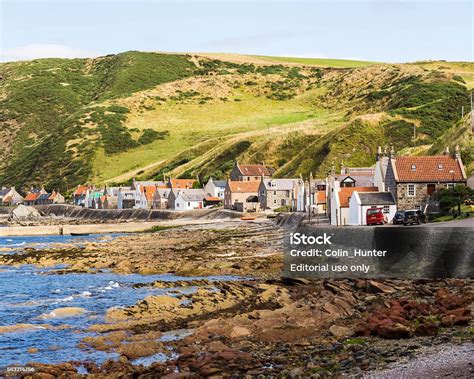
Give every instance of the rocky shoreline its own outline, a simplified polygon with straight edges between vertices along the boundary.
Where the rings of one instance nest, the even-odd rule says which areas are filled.
[[[474,282],[470,279],[456,280],[293,280],[280,278],[282,263],[282,231],[270,224],[218,224],[192,225],[121,237],[105,243],[87,243],[81,248],[58,246],[45,250],[30,249],[22,254],[0,255],[0,265],[33,264],[44,268],[66,263],[62,273],[111,271],[117,273],[161,274],[168,273],[185,276],[231,275],[242,277],[236,281],[199,279],[179,282],[156,281],[145,285],[161,288],[198,288],[194,291],[148,297],[129,307],[108,309],[105,323],[94,324],[89,331],[95,333],[81,341],[81,347],[116,352],[120,358],[100,365],[90,362],[71,362],[60,365],[32,364],[37,373],[25,377],[42,378],[87,376],[94,378],[144,377],[165,377],[170,378],[287,376],[291,377],[366,376],[389,367],[395,363],[415,359],[429,347],[467,344],[473,341],[472,312]],[[134,364],[136,359],[158,355],[168,356],[168,360],[154,363],[148,366]],[[158,337],[178,330],[187,331],[179,338],[162,341]]]

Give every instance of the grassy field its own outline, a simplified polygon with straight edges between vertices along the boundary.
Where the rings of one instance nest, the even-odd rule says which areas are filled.
[[[435,61],[427,61],[425,62],[416,62],[412,64],[419,66],[425,70],[436,70],[452,74],[461,77],[465,84],[468,89],[474,89],[474,63],[470,62],[457,62]]]
[[[125,125],[131,129],[151,128],[157,131],[169,131],[169,136],[163,140],[159,140],[147,145],[118,154],[107,156],[103,152],[98,154],[94,162],[95,181],[100,182],[112,180],[118,176],[123,180],[123,173],[137,174],[137,170],[169,158],[204,141],[210,141],[225,137],[250,138],[255,136],[270,134],[275,138],[275,133],[288,133],[294,130],[313,129],[323,121],[335,117],[327,110],[314,108],[309,100],[310,94],[306,93],[284,102],[256,96],[246,93],[235,93],[239,101],[219,101],[205,104],[168,102],[144,113],[132,112]],[[342,116],[336,114],[336,119]]]
[[[261,59],[267,60],[273,63],[296,63],[304,65],[322,67],[345,68],[349,68],[364,67],[381,63],[366,61],[355,60],[337,59],[315,58],[286,57],[270,56],[255,56]]]

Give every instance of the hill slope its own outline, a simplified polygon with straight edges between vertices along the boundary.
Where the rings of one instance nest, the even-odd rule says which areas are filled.
[[[285,58],[237,56],[189,55],[128,52],[94,59],[48,59],[0,64],[0,146],[3,158],[0,162],[0,184],[24,187],[40,184],[66,191],[81,182],[110,183],[125,182],[133,177],[160,178],[164,175],[191,176],[206,180],[210,175],[225,177],[235,159],[272,164],[279,175],[324,174],[332,164],[367,165],[373,163],[376,146],[394,144],[399,150],[412,145],[415,128],[417,152],[434,151],[439,144],[454,142],[452,129],[461,123],[460,109],[469,105],[468,89],[474,65],[463,63],[429,62],[401,65],[354,63],[355,67],[343,68],[340,61],[309,61]],[[455,140],[468,146],[469,137]],[[316,67],[325,64],[337,67]]]

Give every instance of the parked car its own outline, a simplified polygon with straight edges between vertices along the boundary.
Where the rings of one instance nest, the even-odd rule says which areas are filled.
[[[386,221],[384,213],[382,208],[368,208],[366,214],[366,221],[367,225],[375,225],[379,224],[383,225]]]
[[[403,224],[406,226],[406,225],[417,224],[425,223],[426,221],[426,217],[424,214],[421,210],[408,210],[404,212]]]
[[[399,224],[403,224],[404,217],[404,213],[406,212],[401,211],[397,211],[394,216],[392,222],[395,225]]]

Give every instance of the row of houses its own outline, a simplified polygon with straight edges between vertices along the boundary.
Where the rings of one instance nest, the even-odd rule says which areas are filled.
[[[79,185],[71,196],[74,205],[97,209],[169,209],[179,211],[198,209],[223,204],[225,208],[243,212],[254,212],[279,209],[286,211],[305,212],[327,216],[333,225],[360,225],[366,223],[365,217],[367,209],[375,207],[382,208],[388,220],[392,219],[397,210],[419,209],[425,211],[432,200],[434,193],[440,189],[468,183],[458,146],[451,155],[448,148],[443,155],[431,156],[397,156],[392,148],[390,152],[384,151],[379,147],[377,151],[376,164],[371,167],[345,167],[343,163],[339,173],[333,167],[325,178],[313,178],[311,174],[307,181],[302,178],[273,178],[275,170],[263,164],[239,164],[236,160],[227,180],[216,180],[211,178],[201,189],[195,179],[169,179],[165,181],[132,181],[131,185],[99,188],[91,185]],[[13,205],[21,203],[36,205],[59,203],[64,202],[64,197],[55,191],[49,193],[43,189],[31,189],[24,198],[13,188],[3,188],[0,192],[0,205]]]
[[[39,205],[60,204],[65,202],[65,198],[57,191],[48,192],[43,188],[31,188],[25,196],[23,196],[13,187],[2,187],[0,191],[0,206],[15,206],[21,204],[32,206],[33,205]]]

